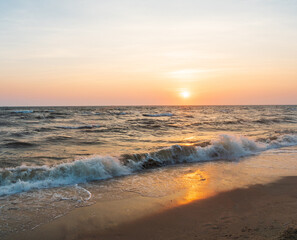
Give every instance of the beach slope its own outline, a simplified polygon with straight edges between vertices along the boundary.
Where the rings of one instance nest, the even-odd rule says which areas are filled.
[[[57,220],[33,230],[11,236],[9,239],[92,239],[112,240],[115,239],[119,240],[148,239],[189,239],[293,239],[297,239],[297,177],[285,177],[272,183],[264,185],[254,185],[247,188],[237,189],[231,191],[220,193],[212,197],[176,207],[171,209],[136,220],[127,222],[118,226],[99,230],[95,217],[90,215],[98,210],[98,206],[95,205],[79,209]]]

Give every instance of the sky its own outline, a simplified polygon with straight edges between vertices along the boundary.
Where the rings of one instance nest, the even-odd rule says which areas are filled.
[[[297,104],[297,0],[292,0],[153,0],[142,1],[136,0],[47,0],[0,0],[0,106],[85,105],[226,105],[249,104]]]

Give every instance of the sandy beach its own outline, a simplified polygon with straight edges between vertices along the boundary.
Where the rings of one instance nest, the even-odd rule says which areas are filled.
[[[264,185],[254,185],[247,188],[237,189],[220,193],[212,197],[192,202],[192,203],[173,208],[132,221],[127,222],[114,227],[109,227],[102,230],[98,224],[100,216],[100,206],[96,204],[92,206],[77,209],[67,215],[33,230],[10,236],[9,239],[126,239],[296,239],[297,235],[296,231],[297,225],[297,176],[285,177],[272,183]],[[124,212],[126,205],[123,201],[119,203],[122,207]]]

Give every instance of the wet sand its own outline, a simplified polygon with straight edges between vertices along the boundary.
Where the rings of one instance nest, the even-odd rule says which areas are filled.
[[[77,209],[67,215],[52,222],[36,228],[33,230],[9,236],[9,239],[98,239],[102,240],[125,239],[134,240],[138,239],[204,239],[297,239],[297,200],[297,177],[285,177],[272,183],[264,185],[254,185],[247,188],[237,189],[220,193],[214,196],[187,204],[171,208],[168,206],[167,210],[142,217],[140,216],[133,221],[125,210],[128,205],[131,204],[131,199],[121,200],[117,203],[118,208],[116,213],[126,214],[127,218],[127,222],[120,224],[112,223],[108,226],[103,228],[100,225],[100,218],[106,217],[102,214],[102,207],[99,203],[92,206]],[[147,214],[154,208],[153,204],[159,204],[156,202],[151,205],[147,204]],[[132,201],[137,202],[146,200],[138,196]],[[104,207],[106,210],[105,214],[108,214],[108,204],[113,204],[112,208],[116,203],[107,203]],[[143,204],[138,205],[139,209]],[[151,201],[149,198],[145,201]]]

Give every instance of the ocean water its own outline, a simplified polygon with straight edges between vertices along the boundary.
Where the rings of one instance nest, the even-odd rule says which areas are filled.
[[[184,188],[185,183],[180,177],[192,171],[196,171],[211,163],[219,164],[226,163],[238,163],[249,157],[270,155],[278,158],[273,163],[274,169],[296,169],[297,121],[297,106],[129,106],[125,107],[36,107],[0,108],[0,221],[0,232],[3,236],[9,233],[33,228],[43,223],[63,215],[75,207],[86,206],[102,199],[112,199],[121,198],[121,192],[136,192],[142,195],[157,198]],[[261,160],[252,162],[261,170]],[[202,176],[193,180],[203,181],[208,177]]]

